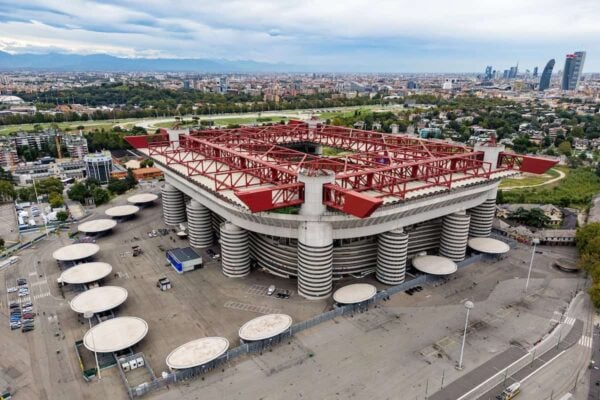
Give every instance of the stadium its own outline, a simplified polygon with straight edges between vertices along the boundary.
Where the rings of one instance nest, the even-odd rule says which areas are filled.
[[[472,148],[439,140],[427,140],[405,135],[394,135],[321,124],[316,121],[292,121],[287,124],[219,130],[163,130],[153,135],[126,137],[127,141],[141,154],[152,159],[165,175],[162,202],[165,223],[173,226],[187,221],[190,245],[197,248],[210,247],[217,239],[220,244],[223,274],[230,277],[244,277],[254,268],[262,268],[277,276],[297,279],[298,293],[307,299],[320,299],[331,295],[333,280],[348,276],[360,277],[373,272],[380,282],[390,285],[402,283],[412,256],[422,252],[443,256],[456,262],[464,259],[469,238],[490,236],[497,192],[500,179],[522,172],[543,173],[557,162],[551,160],[509,153],[493,141]]]

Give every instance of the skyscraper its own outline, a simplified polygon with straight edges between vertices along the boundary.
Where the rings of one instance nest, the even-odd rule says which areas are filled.
[[[536,65],[533,70],[533,77],[537,77],[538,75],[538,68]]]
[[[539,90],[542,91],[548,89],[550,85],[550,82],[553,68],[555,64],[555,60],[551,58],[547,63],[542,73],[539,85]]]
[[[492,78],[492,66],[487,66],[485,70],[484,80],[491,80]]]
[[[518,62],[517,65],[513,67],[510,67],[509,74],[508,78],[510,79],[514,79],[517,77],[518,73]]]
[[[584,64],[586,55],[586,51],[579,51],[572,54],[567,54],[566,56],[561,88],[563,90],[575,90],[580,79]]]

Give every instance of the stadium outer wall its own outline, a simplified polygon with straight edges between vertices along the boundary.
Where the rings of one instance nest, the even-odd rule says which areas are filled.
[[[309,299],[327,298],[331,293],[333,280],[349,275],[370,273],[382,268],[376,275],[385,284],[396,284],[404,281],[406,263],[393,264],[381,262],[377,264],[377,250],[383,251],[388,246],[378,244],[377,236],[401,229],[408,234],[408,244],[405,248],[407,260],[419,251],[436,252],[440,248],[456,247],[458,243],[444,243],[446,235],[441,235],[443,218],[457,213],[470,216],[471,224],[476,220],[475,232],[485,236],[487,225],[491,226],[494,213],[480,212],[482,206],[487,210],[495,201],[499,180],[491,180],[441,193],[383,206],[368,217],[361,219],[338,212],[302,210],[299,215],[270,212],[252,213],[191,182],[188,178],[158,163],[158,167],[164,171],[166,184],[184,194],[185,196],[170,196],[166,206],[163,198],[164,211],[181,208],[185,211],[185,204],[173,204],[173,198],[183,203],[186,196],[197,202],[228,223],[248,233],[239,237],[248,242],[239,246],[224,246],[221,250],[223,259],[238,259],[240,254],[224,254],[241,247],[253,260],[255,264],[278,276],[298,278],[299,294]],[[321,190],[322,182],[315,182],[311,190],[311,182],[305,182],[307,192]],[[310,255],[312,251],[323,255],[324,262],[318,262]],[[203,219],[213,230],[213,222]],[[319,237],[318,243],[312,243],[312,237]],[[358,249],[352,249],[353,242],[358,243]],[[289,242],[283,246],[278,243],[283,240]],[[194,244],[195,238],[190,236],[190,243]],[[460,246],[466,245],[461,239]]]

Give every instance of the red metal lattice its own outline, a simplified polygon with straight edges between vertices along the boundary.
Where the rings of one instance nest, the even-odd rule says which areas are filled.
[[[492,172],[490,163],[483,161],[485,153],[460,145],[412,137],[294,121],[286,125],[215,130],[192,131],[188,134],[178,136],[178,143],[170,142],[166,130],[157,135],[125,137],[134,148],[148,148],[148,154],[170,167],[184,167],[187,177],[201,176],[208,179],[214,192],[231,191],[254,212],[301,204],[304,198],[304,184],[297,179],[299,173],[316,173],[324,169],[335,172],[335,183],[325,185],[323,203],[330,207],[361,218],[368,216],[383,203],[381,197],[392,196],[403,200],[410,192],[434,188],[450,190],[454,182],[475,178],[489,179]],[[498,161],[498,170],[512,169],[542,174],[557,162],[550,160],[501,152]],[[341,149],[349,154],[336,157],[323,157],[294,150],[290,146],[304,143]]]

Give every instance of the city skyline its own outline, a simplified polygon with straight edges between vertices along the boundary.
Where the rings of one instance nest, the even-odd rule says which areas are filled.
[[[600,4],[586,0],[577,0],[566,5],[558,1],[533,1],[518,5],[519,13],[514,12],[517,2],[473,6],[467,1],[457,1],[450,10],[443,2],[435,0],[419,4],[382,1],[375,7],[366,1],[356,0],[343,5],[264,1],[247,4],[234,1],[224,1],[212,6],[183,1],[173,8],[160,2],[116,1],[106,4],[91,2],[24,1],[15,4],[0,0],[0,50],[13,54],[36,53],[97,54],[137,58],[182,58],[246,60],[276,64],[285,63],[309,71],[338,72],[476,72],[490,65],[501,71],[518,61],[522,71],[541,65],[550,58],[561,59],[574,48],[588,51],[584,73],[600,71],[600,45],[594,40],[600,33],[600,28],[594,22],[600,14]],[[518,15],[531,15],[528,19]]]

